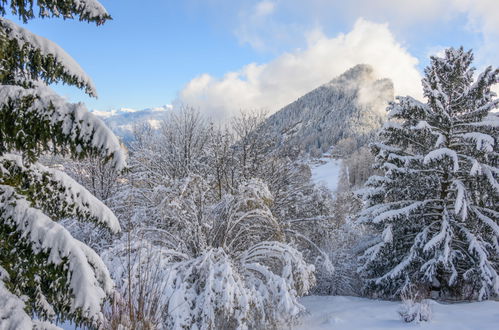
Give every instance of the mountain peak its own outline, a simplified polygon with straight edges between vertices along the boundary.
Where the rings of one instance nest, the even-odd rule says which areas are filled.
[[[309,92],[269,117],[261,129],[269,129],[278,140],[281,148],[291,155],[304,154],[319,156],[344,139],[352,139],[358,148],[366,143],[385,120],[386,114],[385,109],[389,101],[393,100],[394,94],[393,85],[390,79],[378,79],[375,74],[375,70],[370,65],[360,64],[353,67],[331,81]]]
[[[376,80],[374,73],[374,69],[371,65],[367,64],[359,64],[351,68],[346,71],[338,77],[333,79],[330,83],[337,83],[343,81],[348,81],[371,80]]]

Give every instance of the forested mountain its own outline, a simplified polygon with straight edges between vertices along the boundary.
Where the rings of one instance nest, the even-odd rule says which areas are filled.
[[[391,80],[377,78],[372,67],[363,63],[350,69],[338,77],[306,94],[268,118],[260,130],[266,132],[271,131],[279,141],[278,147],[290,154],[308,154],[314,156],[318,156],[327,151],[341,140],[352,138],[356,148],[365,144],[385,120],[385,110],[387,103],[394,98],[394,90]]]

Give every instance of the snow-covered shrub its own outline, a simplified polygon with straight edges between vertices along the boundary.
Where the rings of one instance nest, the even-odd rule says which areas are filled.
[[[231,256],[222,248],[209,248],[197,257],[172,264],[167,273],[167,282],[165,294],[170,297],[167,304],[166,319],[166,327],[173,329],[191,328],[195,326],[200,329],[231,329],[240,327],[259,328],[271,327],[292,323],[305,309],[299,304],[298,297],[307,293],[313,283],[312,267],[304,262],[301,253],[285,244],[273,241],[258,243],[239,255]]]
[[[126,234],[109,249],[103,251],[102,258],[107,265],[116,284],[116,292],[111,302],[105,306],[106,323],[105,328],[114,329],[156,329],[161,328],[164,309],[167,303],[165,292],[165,277],[167,273],[168,265],[175,257],[175,253],[170,250],[157,246],[144,239],[142,233],[134,231]]]
[[[407,300],[403,300],[401,308],[399,311],[400,315],[405,322],[412,322],[414,321],[418,323],[431,320],[432,314],[431,307],[430,303],[426,300],[419,301]]]
[[[349,295],[354,296],[360,294],[361,284],[360,278],[356,271],[359,266],[358,255],[362,245],[369,238],[366,234],[364,226],[356,223],[353,219],[361,206],[361,201],[350,191],[344,191],[335,193],[335,197],[331,204],[330,215],[325,220],[315,224],[315,226],[320,232],[318,236],[309,235],[317,244],[319,250],[327,254],[327,259],[331,263],[315,262],[317,283],[313,290],[313,294],[324,295]]]
[[[280,242],[261,242],[250,249],[236,256],[230,256],[221,248],[211,248],[194,258],[171,249],[155,246],[140,238],[135,238],[131,244],[117,245],[104,253],[103,257],[116,281],[118,292],[112,305],[107,306],[107,327],[115,329],[122,325],[126,328],[163,329],[179,329],[197,327],[201,329],[228,329],[240,327],[266,327],[292,323],[305,309],[298,303],[298,297],[306,294],[313,284],[312,267],[304,262],[301,253]]]
[[[154,272],[154,280],[148,283],[153,286],[155,306],[151,319],[160,321],[159,328],[170,329],[196,328],[201,329],[248,328],[269,328],[291,323],[305,310],[297,299],[308,292],[315,283],[314,267],[305,262],[302,253],[284,242],[284,231],[269,209],[273,199],[265,184],[258,180],[251,180],[239,186],[237,193],[225,196],[217,203],[213,204],[210,189],[203,178],[194,175],[181,180],[174,180],[171,187],[155,189],[149,198],[158,202],[154,210],[157,216],[156,225],[137,227],[130,243],[117,246],[105,254],[105,259],[118,282],[118,287],[125,303],[128,298],[137,301],[142,299],[140,295],[132,292],[141,286],[141,280],[136,274]],[[153,242],[148,248],[151,252],[146,252],[143,241]],[[129,317],[125,315],[119,321],[126,325]],[[152,266],[147,266],[150,260],[154,260]],[[129,304],[136,310],[135,303]]]
[[[404,321],[409,323],[414,321],[417,323],[428,321],[430,321],[432,317],[431,301],[427,299],[422,299],[420,295],[413,291],[405,293],[401,295],[402,301],[401,306],[399,310],[399,314]]]

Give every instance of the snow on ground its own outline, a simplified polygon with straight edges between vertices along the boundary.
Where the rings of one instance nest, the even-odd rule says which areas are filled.
[[[335,192],[338,186],[340,175],[341,163],[341,159],[324,158],[326,157],[320,159],[318,163],[312,164],[310,165],[312,173],[312,180],[318,184],[322,184],[332,191],[330,192]]]
[[[383,330],[388,329],[392,330],[403,329],[434,330],[499,330],[499,301],[489,301],[466,303],[445,304],[432,301],[432,318],[429,322],[413,323],[405,323],[400,317],[398,313],[402,303],[398,302],[344,296],[308,296],[301,299],[301,303],[307,308],[310,314],[304,316],[300,325],[293,330]],[[68,323],[61,325],[64,330],[74,330],[75,326]]]
[[[414,323],[404,323],[397,312],[401,306],[400,302],[377,300],[356,297],[336,296],[309,296],[301,299],[301,303],[309,310],[310,314],[305,316],[297,330],[314,330],[337,329],[351,330],[382,329],[420,329],[443,330],[499,330],[499,301],[489,301],[466,303],[445,304],[432,301],[432,319],[428,322]]]

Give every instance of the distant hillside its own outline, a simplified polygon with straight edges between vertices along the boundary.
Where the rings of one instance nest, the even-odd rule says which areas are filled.
[[[108,111],[93,111],[93,113],[102,119],[114,133],[125,141],[130,141],[133,136],[133,128],[135,125],[139,125],[143,123],[148,123],[154,128],[158,128],[162,120],[166,118],[166,114],[173,108],[169,105],[160,107],[143,109],[144,110],[139,110],[124,108]]]
[[[388,79],[379,79],[374,76],[373,68],[368,65],[357,65],[331,81],[313,90],[269,117],[260,129],[273,135],[279,142],[278,148],[290,154],[308,154],[314,156],[320,156],[341,140],[351,138],[349,142],[360,146],[370,139],[374,133],[382,124],[386,116],[385,109],[389,101],[393,100],[394,96],[393,83]]]

